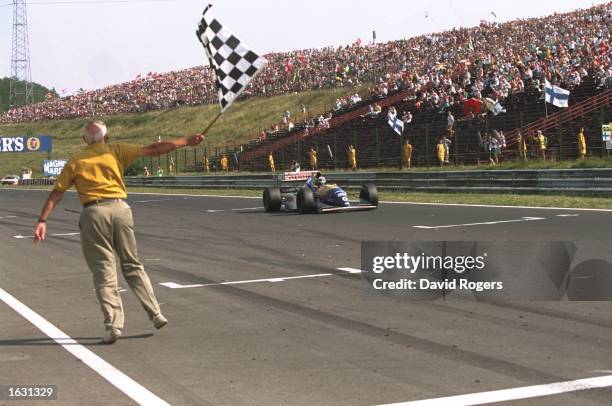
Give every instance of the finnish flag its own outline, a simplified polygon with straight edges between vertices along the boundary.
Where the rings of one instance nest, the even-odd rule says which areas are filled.
[[[390,117],[388,123],[397,134],[400,135],[403,133],[404,127],[404,123],[403,121],[399,119],[395,115]]]
[[[546,80],[545,83],[545,101],[554,105],[558,107],[568,107],[568,103],[569,99],[570,91],[561,88],[553,85]]]

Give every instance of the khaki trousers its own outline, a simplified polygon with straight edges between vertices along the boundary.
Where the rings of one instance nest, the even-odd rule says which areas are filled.
[[[105,326],[122,329],[124,325],[124,313],[121,298],[118,291],[117,274],[114,251],[116,252],[124,278],[151,319],[161,313],[149,279],[138,257],[133,218],[129,205],[123,201],[108,201],[83,208],[79,222],[82,250],[86,261],[93,275],[95,291],[103,313]]]

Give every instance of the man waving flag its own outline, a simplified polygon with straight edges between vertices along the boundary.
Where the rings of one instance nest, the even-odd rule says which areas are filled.
[[[212,5],[208,5],[203,13],[203,17],[196,32],[198,38],[203,45],[211,68],[215,74],[215,81],[222,113],[226,110],[263,68],[267,64],[267,60],[254,51],[247,45],[236,37],[211,14]]]

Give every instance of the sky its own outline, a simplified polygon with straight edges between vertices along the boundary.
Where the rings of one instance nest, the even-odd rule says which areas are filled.
[[[205,64],[205,53],[195,34],[196,25],[206,4],[212,2],[215,17],[254,49],[263,53],[349,44],[360,38],[365,42],[372,40],[372,30],[376,31],[378,42],[400,39],[462,26],[475,26],[483,19],[500,22],[521,18],[536,17],[602,4],[607,1],[561,0],[530,1],[520,0],[436,0],[414,2],[405,0],[305,0],[224,0],[219,2],[195,0],[141,0],[100,4],[100,0],[67,0],[29,0],[27,5],[32,80],[46,86],[72,93],[81,88],[90,90],[134,79],[137,75],[149,72],[165,72]],[[0,0],[0,77],[10,76],[11,44],[13,9],[11,0]],[[67,1],[74,4],[57,4]]]

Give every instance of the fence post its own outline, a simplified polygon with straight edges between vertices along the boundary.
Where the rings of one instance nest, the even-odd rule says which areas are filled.
[[[399,137],[400,141],[399,152],[399,168],[402,169],[403,169],[403,153],[404,139],[403,132],[401,133]]]
[[[600,106],[599,123],[598,134],[601,127],[603,124],[604,126],[605,109],[604,105]],[[602,158],[607,155],[606,154],[606,143],[607,142],[603,141],[603,137],[601,137],[602,141],[601,140],[602,150]]]
[[[377,127],[375,130],[376,149],[376,166],[377,168],[380,167],[380,151],[379,136],[379,132]]]
[[[425,151],[426,165],[429,170],[430,167],[430,161],[429,157],[430,153],[429,130],[429,124],[425,124],[425,140],[426,146]]]
[[[357,137],[354,130],[353,129],[352,136],[353,140],[353,144],[352,144],[356,151],[355,156],[357,163],[358,166],[359,164],[359,160],[357,159],[358,155],[357,155],[359,151],[357,143]],[[348,157],[348,154],[347,155]],[[348,162],[347,163],[348,165]]]
[[[454,135],[452,138],[452,140],[455,145],[455,150],[454,157],[455,165],[456,167],[459,163],[459,150],[460,152],[459,143],[459,138],[458,131],[457,131],[459,127],[456,123],[455,126],[456,129]]]
[[[563,157],[563,135],[562,122],[561,117],[564,111],[560,111],[558,117],[558,128],[559,148],[559,161],[562,161]]]

